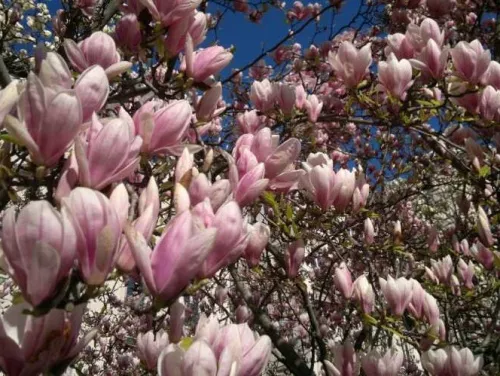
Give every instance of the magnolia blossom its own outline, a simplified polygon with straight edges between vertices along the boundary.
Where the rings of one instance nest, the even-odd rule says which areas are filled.
[[[123,110],[119,113],[123,116],[121,118],[113,119],[104,125],[100,122],[96,115],[93,116],[91,125],[86,135],[76,138],[75,155],[78,166],[79,181],[84,186],[101,189],[114,182],[122,180],[130,175],[137,167],[139,163],[139,154],[142,143],[141,136],[136,136],[132,119]]]
[[[256,341],[254,334],[246,324],[232,324],[221,328],[215,318],[201,317],[196,330],[195,340],[186,351],[180,346],[172,344],[166,347],[162,352],[158,361],[158,374],[162,376],[179,375],[185,376],[206,375],[260,376],[269,361],[271,350],[271,342],[268,336],[261,336]]]
[[[484,49],[480,42],[476,39],[470,43],[463,41],[459,42],[450,52],[456,72],[457,76],[464,80],[474,84],[478,83],[488,69],[491,59],[490,51]]]
[[[412,68],[410,62],[405,59],[398,60],[394,54],[390,54],[387,61],[380,61],[378,69],[378,75],[382,90],[395,97],[402,100],[406,99],[406,92],[413,85],[412,76]]]
[[[185,211],[170,221],[163,234],[153,250],[150,249],[142,234],[130,226],[125,229],[125,233],[137,265],[148,289],[152,295],[165,301],[175,298],[190,282],[200,270],[214,243],[217,230],[213,228],[200,230],[196,228],[195,219],[190,211]],[[180,253],[184,257],[179,257]]]
[[[363,79],[367,72],[372,62],[371,44],[369,43],[359,50],[350,42],[345,41],[341,43],[337,53],[330,52],[328,60],[336,74],[344,83],[349,88],[356,87]]]
[[[236,187],[235,175],[238,175],[241,183],[243,177],[251,170],[256,169],[259,164],[263,163],[259,171],[255,171],[255,175],[261,179],[263,169],[265,178],[269,179],[269,187],[274,190],[283,191],[287,191],[295,187],[303,171],[294,169],[294,162],[297,158],[300,152],[300,144],[299,140],[295,138],[291,138],[278,146],[279,137],[272,134],[270,129],[266,127],[262,129],[255,134],[245,134],[238,139],[233,150],[233,157],[235,158],[238,169],[237,174],[233,174],[232,183]]]
[[[150,154],[164,154],[168,153],[175,154],[180,154],[184,148],[180,144],[186,134],[192,118],[190,103],[185,100],[171,101],[168,105],[161,107],[162,103],[152,101],[145,104],[135,113],[133,117],[136,133],[140,135],[143,141],[141,151]]]
[[[188,33],[186,40],[185,55],[185,69],[187,76],[193,78],[194,81],[198,82],[202,82],[209,78],[210,76],[218,73],[229,64],[233,57],[233,54],[220,46],[212,46],[205,49],[194,52],[193,40]]]
[[[483,360],[482,356],[475,357],[469,348],[458,349],[453,346],[449,346],[445,348],[433,351],[431,350],[424,353],[421,358],[422,364],[425,370],[427,370],[431,375],[436,376],[460,375],[467,376],[474,376],[478,374],[483,365]]]
[[[161,329],[157,333],[153,333],[153,331],[149,331],[146,333],[140,333],[137,337],[137,354],[139,358],[149,370],[154,370],[157,368],[158,358],[163,349],[169,345],[168,335],[165,331]]]
[[[142,234],[145,240],[149,241],[156,226],[160,208],[160,201],[158,189],[155,179],[151,177],[147,186],[141,193],[139,197],[138,208],[138,216],[131,224],[135,230]],[[116,266],[121,270],[127,273],[132,273],[136,267],[136,263],[125,235],[122,234],[118,248],[117,255]]]
[[[448,48],[441,48],[433,39],[429,39],[426,46],[422,50],[416,59],[411,59],[410,62],[414,68],[418,69],[435,79],[440,79],[443,75],[447,64],[449,52]]]
[[[333,169],[333,161],[324,153],[309,154],[307,162],[301,164],[307,173],[300,178],[300,187],[303,187],[323,210],[326,210],[333,205],[337,211],[344,211],[353,201],[353,208],[359,209],[366,201],[368,194],[369,186],[361,180],[357,183],[362,187],[356,187],[356,177],[354,172],[341,168],[336,173]]]
[[[299,239],[289,244],[285,253],[285,267],[287,274],[289,278],[293,278],[297,277],[299,270],[301,264],[304,258],[305,254],[305,245],[303,240]]]
[[[255,107],[259,110],[265,112],[270,110],[274,108],[275,103],[277,94],[276,86],[271,83],[267,78],[262,81],[256,81],[252,84],[250,94],[250,98]]]
[[[16,220],[15,207],[10,207],[5,213],[2,222],[2,250],[8,267],[6,271],[10,274],[19,286],[26,300],[35,306],[54,295],[57,284],[68,275],[76,257],[75,252],[77,241],[76,233],[66,213],[59,213],[46,201],[32,201],[22,209]]]
[[[80,99],[75,91],[63,91],[55,94],[43,85],[38,77],[30,73],[25,89],[21,95],[18,105],[18,111],[19,119],[9,115],[5,118],[4,125],[8,131],[16,137],[29,151],[33,162],[40,165],[53,166],[67,150],[80,130],[82,122],[82,107]]]
[[[412,296],[412,285],[410,281],[402,277],[395,280],[390,276],[388,276],[387,280],[380,278],[379,280],[381,289],[391,309],[392,313],[399,316],[402,315],[404,311],[407,307],[411,300]]]
[[[398,375],[404,360],[403,353],[395,349],[390,349],[384,354],[380,354],[377,350],[373,350],[364,356],[361,361],[362,366],[363,370],[367,376],[396,376]]]
[[[359,374],[360,365],[353,345],[350,341],[347,341],[342,344],[334,345],[332,350],[334,354],[334,362],[325,361],[326,370],[328,375],[337,376],[354,376]]]
[[[86,305],[79,305],[74,307],[70,313],[60,309],[53,309],[43,316],[37,317],[25,314],[24,311],[31,308],[27,303],[12,305],[0,318],[0,337],[2,341],[2,351],[0,355],[0,368],[9,375],[33,375],[49,373],[58,367],[72,361],[83,349],[95,335],[96,331],[92,330],[78,341],[82,318]]]
[[[133,64],[126,61],[122,61],[119,54],[116,49],[116,44],[112,37],[100,31],[94,33],[90,36],[77,44],[70,39],[66,39],[64,43],[64,49],[72,65],[78,72],[82,72],[93,65],[99,65],[103,68],[110,79],[128,70]]]
[[[110,199],[109,199],[100,192],[81,187],[75,189],[66,197],[62,201],[63,211],[71,220],[76,231],[77,240],[76,249],[80,272],[85,282],[91,285],[99,285],[104,283],[114,264],[118,243],[128,211],[128,195],[123,185],[116,187]]]

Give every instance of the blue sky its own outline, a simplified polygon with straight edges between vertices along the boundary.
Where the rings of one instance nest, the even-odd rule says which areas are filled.
[[[250,62],[263,51],[274,45],[286,35],[292,26],[286,22],[285,12],[276,9],[270,8],[264,15],[260,23],[252,23],[245,14],[237,12],[227,11],[218,26],[217,35],[212,31],[208,34],[207,40],[199,47],[209,46],[215,42],[224,47],[228,47],[232,45],[236,47],[233,60],[228,68],[224,71],[222,76],[225,77],[230,74],[232,68],[239,68]],[[321,18],[319,23],[313,22],[289,43],[299,42],[305,50],[310,44],[317,26],[327,27],[328,31],[321,34],[316,38],[317,46],[328,39],[330,24],[333,24],[333,30],[336,31],[349,22],[356,13],[362,0],[345,0],[339,12],[327,11]],[[61,6],[60,0],[46,0],[50,12],[53,16]],[[209,2],[207,12],[213,14],[224,9],[217,4]],[[287,1],[285,7],[288,11],[292,6],[294,1]],[[316,0],[324,7],[328,6],[328,1],[322,0]],[[272,60],[268,57],[266,61],[272,65]],[[310,3],[305,0],[302,2],[305,6]]]
[[[285,19],[285,15],[282,11],[275,9],[270,9],[264,16],[260,23],[256,23],[250,22],[245,14],[227,12],[220,23],[217,35],[217,40],[220,45],[227,47],[234,45],[236,49],[230,68],[238,68],[243,66],[250,62],[263,51],[273,46],[287,34],[291,26]],[[345,0],[343,5],[339,13],[334,15],[333,29],[335,31],[349,22],[356,13],[361,0]],[[313,22],[290,43],[297,42],[301,44],[304,49],[308,47],[314,34],[316,26]],[[333,12],[329,11],[320,18],[319,27],[329,27],[333,16]],[[318,36],[317,41],[318,45],[327,40],[329,31]],[[215,39],[214,33],[211,33],[203,45],[213,43]],[[208,12],[213,12],[217,7],[209,4]],[[286,7],[287,10],[292,6],[293,2],[288,0]],[[317,1],[324,6],[328,6],[328,1]],[[272,63],[271,58],[266,58],[266,62]],[[304,5],[309,4],[305,0]]]

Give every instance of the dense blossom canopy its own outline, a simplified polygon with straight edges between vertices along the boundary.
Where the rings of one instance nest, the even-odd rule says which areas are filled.
[[[500,374],[500,151],[500,4],[490,0],[333,0],[314,3],[240,0],[62,0],[50,5],[32,0],[7,0],[0,4],[0,370],[9,376],[66,375],[257,376],[261,375],[376,376],[418,375],[467,376]],[[219,34],[233,32],[219,25],[231,18],[265,27],[278,14],[287,23],[284,31],[268,26],[270,41],[246,65],[234,57],[250,43],[218,44]]]

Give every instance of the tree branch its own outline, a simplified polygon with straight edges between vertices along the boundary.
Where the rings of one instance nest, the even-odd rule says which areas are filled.
[[[11,81],[11,77],[10,76],[7,68],[5,64],[2,56],[0,56],[0,86],[3,88],[7,86]]]
[[[239,280],[238,280],[233,266],[229,270],[237,289],[242,296],[246,304],[253,312],[255,321],[261,326],[263,330],[271,339],[274,345],[284,357],[282,360],[285,365],[291,373],[297,376],[302,376],[311,374],[311,371],[307,365],[294,349],[292,345],[287,342],[272,325],[272,321],[268,315],[257,307],[252,304],[252,295],[250,291],[246,290]]]

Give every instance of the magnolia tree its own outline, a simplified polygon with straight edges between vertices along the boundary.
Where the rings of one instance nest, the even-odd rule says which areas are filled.
[[[474,0],[336,0],[312,4],[238,0],[66,0],[50,6],[34,0],[5,0],[0,7],[0,208],[1,212],[0,293],[0,369],[7,375],[75,375],[252,376],[265,375],[386,376],[409,375],[464,376],[500,374],[500,243],[500,63],[500,26],[494,16],[500,14],[499,2]],[[282,35],[275,26],[269,30],[270,45],[241,67],[231,61],[239,50],[216,43],[220,33],[239,33],[219,26],[227,19],[262,24],[279,14],[288,23]]]

